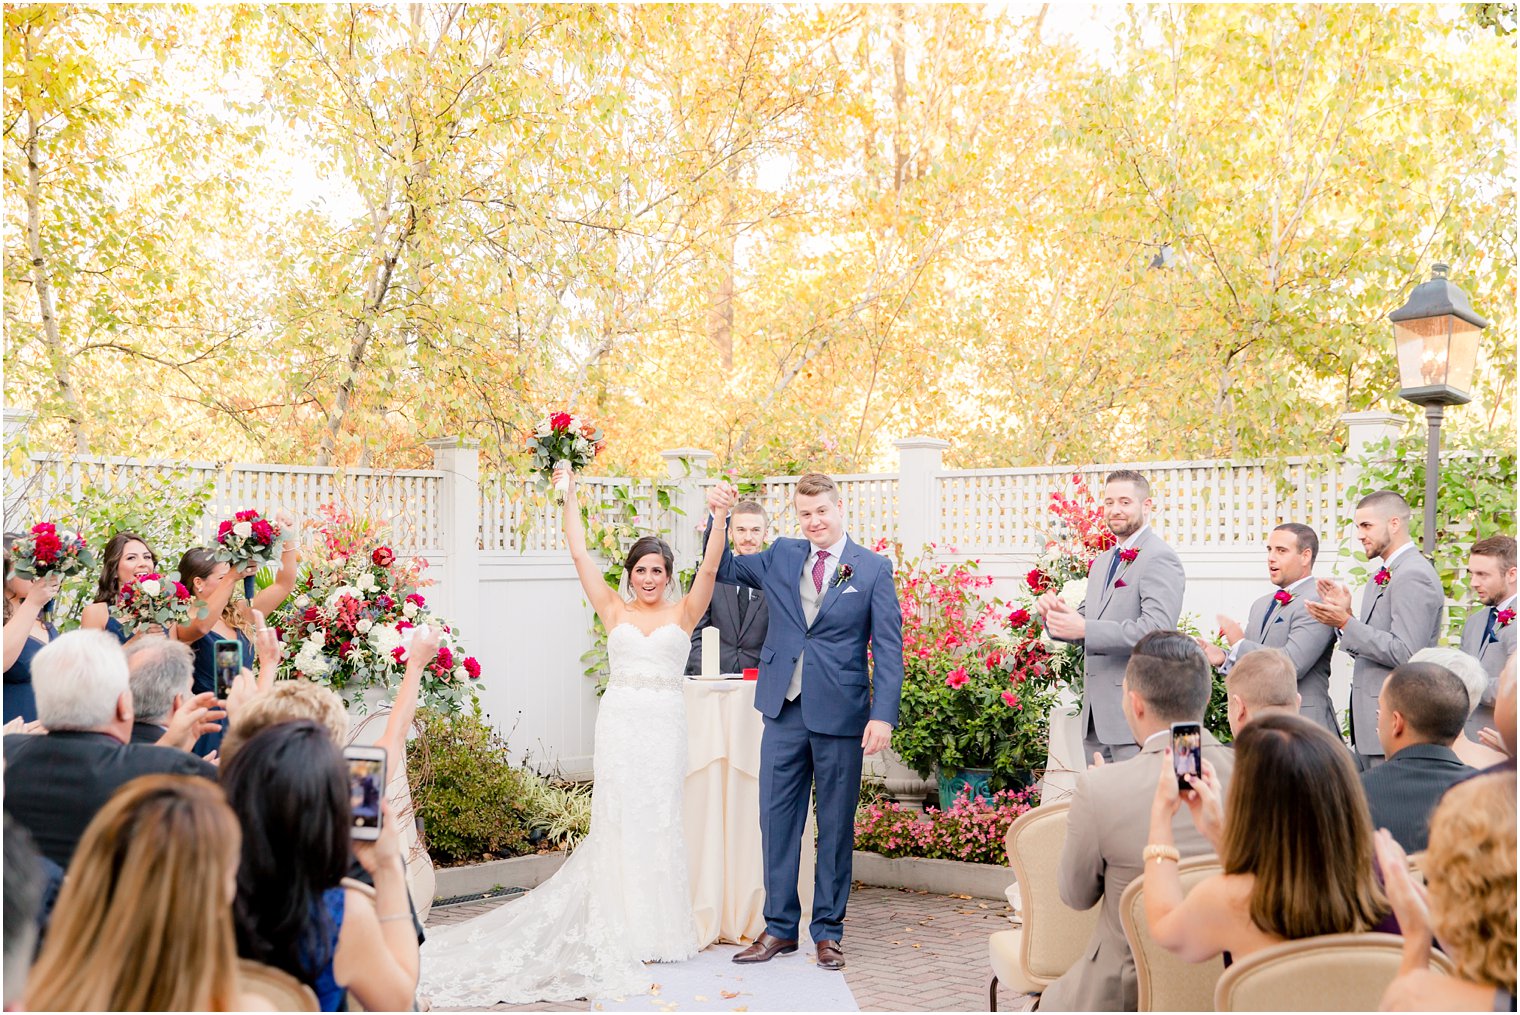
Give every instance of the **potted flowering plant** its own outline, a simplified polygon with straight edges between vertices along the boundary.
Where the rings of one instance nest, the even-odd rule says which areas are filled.
[[[411,630],[422,625],[441,627],[447,638],[423,675],[418,705],[454,714],[473,700],[481,673],[480,664],[451,644],[454,632],[447,622],[433,614],[421,592],[423,560],[401,561],[391,548],[382,544],[373,525],[331,505],[323,505],[309,564],[275,622],[286,648],[280,675],[306,678],[333,688],[350,707],[366,707],[366,692],[387,692],[402,679]]]
[[[924,558],[899,562],[896,573],[903,614],[904,681],[899,720],[891,745],[904,762],[925,777],[938,769],[942,803],[947,809],[968,784],[976,796],[1032,783],[1046,763],[1048,744],[1048,712],[1058,692],[1050,668],[1051,653],[1025,608],[1011,611],[999,599],[983,596],[992,579],[979,573],[978,562],[936,563],[932,548]]]

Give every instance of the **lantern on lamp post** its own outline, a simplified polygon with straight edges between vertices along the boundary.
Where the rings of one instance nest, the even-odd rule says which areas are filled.
[[[1435,550],[1436,506],[1439,476],[1440,429],[1445,406],[1468,403],[1476,364],[1479,334],[1489,323],[1473,311],[1466,293],[1447,279],[1449,267],[1441,262],[1432,265],[1432,278],[1415,287],[1405,304],[1388,315],[1393,327],[1401,384],[1400,397],[1425,408],[1428,425],[1423,547],[1429,557]]]

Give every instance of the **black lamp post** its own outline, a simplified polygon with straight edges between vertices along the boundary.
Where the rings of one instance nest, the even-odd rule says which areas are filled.
[[[1473,311],[1466,293],[1447,279],[1448,264],[1432,264],[1432,278],[1414,288],[1405,304],[1387,316],[1392,323],[1402,387],[1399,396],[1425,408],[1428,426],[1423,548],[1428,557],[1434,553],[1436,533],[1436,505],[1439,475],[1440,428],[1445,406],[1467,403],[1475,369],[1479,334],[1489,323]]]

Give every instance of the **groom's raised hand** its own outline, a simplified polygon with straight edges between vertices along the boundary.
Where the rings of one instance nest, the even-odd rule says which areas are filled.
[[[872,720],[867,723],[862,740],[863,753],[868,756],[878,753],[889,745],[893,727],[885,721],[877,720]]]
[[[709,511],[714,514],[721,510],[726,511],[730,510],[737,501],[737,488],[725,481],[720,481],[708,489],[706,498]]]

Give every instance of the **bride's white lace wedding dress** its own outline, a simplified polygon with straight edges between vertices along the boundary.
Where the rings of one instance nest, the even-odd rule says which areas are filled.
[[[618,624],[609,634],[610,678],[599,706],[595,735],[591,830],[554,877],[519,899],[462,924],[430,930],[422,951],[420,992],[435,1008],[622,996],[643,991],[653,982],[643,962],[686,960],[698,951],[683,830],[682,791],[688,754],[682,677],[691,639],[677,624],[666,624],[647,635],[631,623]]]

